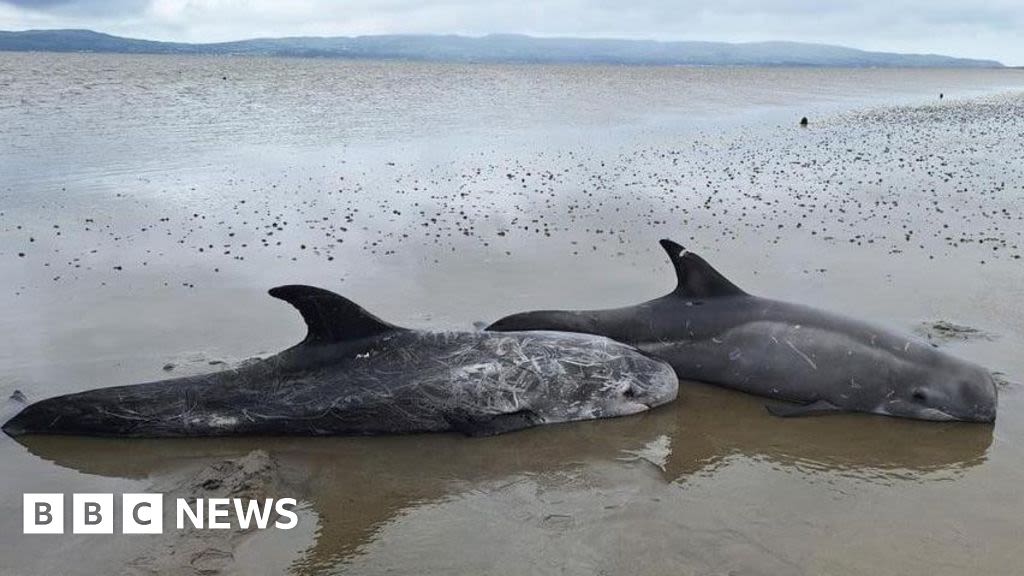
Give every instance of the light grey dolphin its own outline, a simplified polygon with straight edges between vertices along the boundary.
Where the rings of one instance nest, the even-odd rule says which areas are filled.
[[[456,431],[472,435],[490,435],[537,425],[635,414],[675,399],[678,381],[670,366],[607,338],[568,333],[540,332],[513,334],[474,332],[427,332],[405,329],[386,323],[345,298],[320,288],[293,285],[271,289],[270,294],[295,306],[309,327],[306,339],[298,345],[252,365],[216,373],[127,386],[110,387],[51,398],[27,406],[2,427],[9,434],[57,434],[130,437],[257,435],[348,435]]]
[[[790,416],[840,411],[854,411],[928,420],[995,421],[997,401],[996,387],[991,374],[980,366],[958,359],[914,337],[815,308],[753,296],[738,288],[701,258],[668,239],[660,241],[676,270],[679,286],[670,294],[635,306],[597,311],[536,311],[507,316],[488,327],[489,331],[566,330],[601,335],[632,345],[671,364],[680,378],[706,382],[800,405],[769,406],[775,415]]]

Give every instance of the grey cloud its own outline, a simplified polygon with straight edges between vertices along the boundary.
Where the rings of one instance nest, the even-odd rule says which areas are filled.
[[[0,6],[6,5],[29,11],[49,13],[64,13],[73,15],[120,16],[132,15],[144,11],[150,4],[149,0],[0,0]]]
[[[57,6],[75,3],[74,0],[3,0],[0,4],[4,4],[31,9],[45,9]]]

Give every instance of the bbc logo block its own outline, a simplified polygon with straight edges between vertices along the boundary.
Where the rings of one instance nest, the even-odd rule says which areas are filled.
[[[23,533],[28,534],[63,534],[64,530],[64,495],[59,493],[23,494]]]
[[[131,494],[127,493],[122,495],[122,534],[160,534],[163,530],[163,494]]]
[[[71,513],[72,534],[113,534],[115,526],[114,494],[76,493],[72,495]],[[137,494],[125,493],[121,499],[121,534],[159,534],[163,532],[163,494]],[[23,533],[28,534],[64,534],[64,494],[23,494]]]
[[[113,534],[114,528],[114,499],[113,494],[86,494],[74,493],[72,501],[72,531],[76,534]]]
[[[176,498],[172,503],[176,519],[174,526],[177,530],[193,529],[229,529],[236,526],[246,531],[252,525],[261,530],[271,527],[286,530],[294,528],[298,522],[296,498],[264,499],[260,500],[232,498],[196,498],[191,502],[185,498]],[[67,515],[71,517],[71,530],[73,534],[115,534],[116,516],[120,514],[120,534],[162,534],[164,529],[164,495],[159,493],[126,493],[121,495],[119,508],[115,508],[115,495],[108,493],[73,493],[71,497],[71,505]],[[23,495],[23,534],[63,534],[65,529],[65,495],[57,493],[32,493]]]

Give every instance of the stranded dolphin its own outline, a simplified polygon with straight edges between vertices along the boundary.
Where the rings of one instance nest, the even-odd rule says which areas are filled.
[[[702,381],[800,405],[781,405],[768,408],[779,417],[838,411],[853,411],[929,420],[995,421],[997,400],[996,389],[991,373],[978,366],[958,359],[916,339],[859,321],[805,306],[756,297],[741,290],[701,258],[668,239],[660,241],[676,270],[679,286],[670,294],[635,306],[597,311],[539,311],[510,315],[489,326],[488,331],[565,330],[601,335],[638,347],[641,351],[670,362],[681,379]]]
[[[135,385],[111,387],[55,397],[31,404],[2,427],[10,436],[30,433],[132,437],[166,437],[244,435],[352,435],[452,431],[475,435],[497,434],[536,425],[634,414],[675,399],[678,382],[670,366],[603,337],[568,333],[536,332],[511,335],[480,332],[422,332],[397,327],[381,320],[345,298],[320,288],[292,285],[271,289],[270,294],[295,306],[307,323],[308,335],[300,344],[254,364],[216,373]]]

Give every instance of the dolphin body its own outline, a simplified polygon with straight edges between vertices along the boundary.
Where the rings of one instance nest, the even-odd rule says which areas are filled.
[[[265,360],[223,372],[134,385],[110,387],[55,397],[29,405],[2,427],[9,435],[52,434],[128,437],[174,437],[248,435],[362,435],[454,431],[472,435],[491,435],[544,424],[636,414],[675,399],[679,382],[670,366],[606,338],[578,334],[547,332],[508,334],[477,332],[421,332],[398,327],[382,321],[346,298],[319,288],[295,285],[271,289],[270,294],[295,306],[307,322],[308,336],[299,344]]]
[[[809,307],[757,297],[742,291],[700,257],[669,240],[660,241],[676,270],[678,287],[665,296],[635,306],[597,311],[534,311],[504,317],[488,327],[488,331],[553,330],[598,334],[629,344],[672,365],[680,379],[701,381],[796,404],[769,406],[769,411],[781,417],[844,411],[863,412],[916,419],[991,422],[996,418],[997,392],[991,373],[978,366],[951,356],[918,339],[857,320]]]

